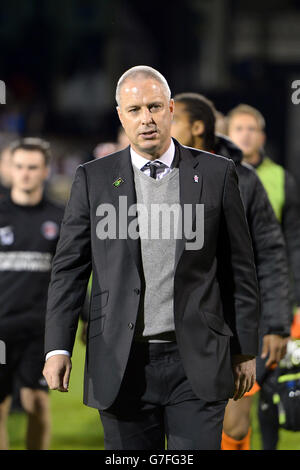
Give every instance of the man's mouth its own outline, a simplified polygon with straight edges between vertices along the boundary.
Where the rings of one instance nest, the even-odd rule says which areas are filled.
[[[145,139],[151,139],[156,137],[158,133],[157,134],[157,130],[148,130],[150,131],[145,131],[140,133],[141,136]]]

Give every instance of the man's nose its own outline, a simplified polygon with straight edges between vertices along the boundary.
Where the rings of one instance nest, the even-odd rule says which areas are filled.
[[[141,118],[142,120],[142,124],[145,125],[150,123],[153,122],[153,118],[151,113],[149,109],[147,108],[143,108],[142,110],[142,114]]]

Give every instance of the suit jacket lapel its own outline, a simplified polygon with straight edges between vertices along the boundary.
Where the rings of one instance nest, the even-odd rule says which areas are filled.
[[[191,206],[192,210],[192,221],[194,221],[196,213],[195,210],[195,205],[200,203],[200,200],[203,182],[202,174],[198,171],[198,161],[194,159],[189,149],[180,145],[175,141],[177,151],[179,152],[178,163],[179,168],[180,196],[180,203],[182,211],[182,238],[177,239],[175,257],[175,272],[177,267],[177,266],[185,247],[185,243],[188,241],[189,233],[184,233],[184,217],[185,211],[184,206],[187,204]],[[192,224],[190,220],[185,227],[192,229]]]
[[[128,225],[137,217],[136,210],[134,215],[128,216],[128,211],[131,206],[137,203],[134,179],[134,175],[130,155],[130,147],[128,147],[120,153],[120,156],[112,170],[111,187],[112,197],[116,211],[117,221],[118,221],[117,225],[120,231],[119,221],[123,220],[122,229],[122,233],[126,234],[126,238],[129,248],[138,270],[141,280],[143,277],[140,242],[140,238],[135,239],[128,237]],[[124,202],[124,205],[120,206],[120,196],[122,196],[122,205]],[[120,178],[120,183],[116,185],[116,183]],[[123,213],[126,208],[126,214]]]
[[[184,206],[188,203],[192,208],[192,218],[194,221],[195,215],[195,205],[200,202],[201,192],[203,183],[201,174],[197,170],[198,162],[193,157],[189,149],[182,146],[174,139],[176,150],[176,158],[179,169],[179,181],[180,203],[183,216],[185,211]],[[120,220],[119,206],[120,196],[126,196],[127,208],[137,203],[133,171],[130,154],[130,148],[128,147],[121,152],[118,160],[112,169],[111,178],[111,186],[112,198],[116,210],[117,220]],[[141,279],[143,279],[140,238],[135,239],[129,238],[127,233],[126,237],[129,248],[137,267]],[[175,270],[185,247],[185,244],[188,240],[188,233],[184,233],[184,216],[182,228],[183,233],[181,238],[177,239],[176,243],[175,262]],[[127,220],[129,225],[138,215],[134,215],[123,217],[123,220]],[[116,186],[114,184],[120,177],[121,183]],[[191,230],[192,226],[190,222],[187,225]]]

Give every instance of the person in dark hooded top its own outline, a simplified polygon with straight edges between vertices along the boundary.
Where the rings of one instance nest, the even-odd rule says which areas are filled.
[[[181,144],[224,156],[233,160],[235,164],[239,179],[239,186],[252,240],[259,286],[261,303],[260,334],[260,354],[257,358],[257,382],[251,391],[238,401],[230,400],[226,408],[223,429],[222,450],[249,450],[251,430],[250,423],[251,396],[256,392],[271,368],[281,360],[285,354],[286,348],[286,339],[289,335],[292,318],[289,297],[289,279],[285,245],[281,229],[262,183],[251,166],[243,162],[243,153],[233,142],[224,135],[216,134],[216,111],[212,102],[202,95],[195,93],[182,93],[174,96],[175,110],[172,128],[172,136],[178,140]],[[222,265],[217,268],[222,271]]]

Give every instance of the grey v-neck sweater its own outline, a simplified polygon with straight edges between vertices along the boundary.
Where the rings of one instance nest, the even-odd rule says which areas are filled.
[[[135,340],[156,342],[175,339],[175,333],[173,306],[173,287],[177,226],[177,220],[172,213],[172,206],[177,215],[180,201],[179,194],[179,169],[175,168],[163,178],[156,180],[146,175],[139,169],[133,166],[136,193],[137,197],[139,232],[141,240],[141,254],[146,287],[143,305],[139,314],[135,331]],[[163,215],[158,215],[161,210]]]

